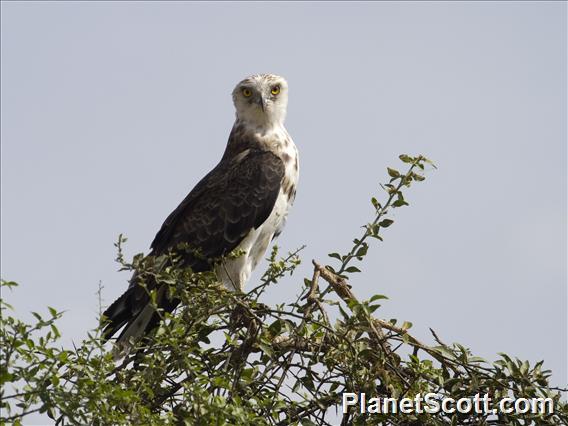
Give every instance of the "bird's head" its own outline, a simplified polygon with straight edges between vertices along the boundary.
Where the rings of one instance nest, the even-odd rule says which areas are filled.
[[[232,93],[234,103],[236,110],[236,114],[238,119],[254,126],[264,128],[278,125],[283,123],[286,115],[288,96],[288,85],[285,79],[281,76],[270,74],[258,74],[249,77],[238,83]]]

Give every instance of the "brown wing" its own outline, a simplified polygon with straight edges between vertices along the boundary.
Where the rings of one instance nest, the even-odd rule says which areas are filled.
[[[249,149],[248,154],[238,161],[234,160],[224,160],[199,182],[196,186],[166,220],[151,245],[152,253],[158,255],[175,248],[181,243],[186,243],[192,248],[197,249],[203,257],[194,255],[188,252],[183,262],[197,271],[209,269],[209,260],[226,255],[238,246],[251,229],[259,227],[269,216],[275,204],[285,172],[284,165],[280,158],[270,152],[256,149]]]
[[[250,149],[247,155],[239,161],[224,159],[207,175],[202,179],[182,202],[167,218],[151,245],[153,255],[159,255],[165,253],[183,243],[199,250],[201,256],[197,256],[191,251],[183,250],[184,264],[193,268],[197,272],[209,270],[211,266],[210,261],[230,253],[252,229],[261,225],[269,216],[276,201],[284,174],[284,165],[278,157],[267,151]],[[108,320],[104,330],[104,336],[108,339],[126,324],[120,336],[119,340],[136,320],[149,300],[147,290],[139,286],[135,274],[126,292],[105,311],[104,315]],[[168,297],[164,292],[159,298],[158,303],[161,308],[171,313],[180,301]],[[159,318],[155,313],[145,328],[149,330],[157,324]],[[146,282],[148,288],[154,288],[155,282]]]

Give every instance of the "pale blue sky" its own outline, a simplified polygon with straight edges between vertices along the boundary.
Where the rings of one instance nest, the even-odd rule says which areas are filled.
[[[2,2],[2,153],[2,277],[22,284],[15,293],[4,295],[23,317],[48,305],[67,311],[60,325],[66,342],[79,341],[96,322],[98,281],[103,281],[105,303],[110,303],[126,288],[128,276],[116,272],[114,243],[119,232],[128,235],[127,254],[145,251],[164,219],[221,156],[234,116],[230,95],[234,84],[251,73],[274,72],[289,79],[290,95],[287,126],[301,153],[301,174],[297,200],[279,244],[286,251],[307,243],[300,273],[269,290],[267,302],[282,302],[298,292],[314,258],[325,263],[328,252],[345,250],[372,214],[369,201],[386,175],[386,166],[398,166],[398,153],[423,154],[433,159],[440,169],[427,173],[427,181],[408,190],[409,207],[396,211],[394,225],[385,232],[385,242],[373,246],[363,270],[351,283],[361,299],[380,292],[390,297],[378,315],[413,322],[416,336],[431,342],[428,327],[434,328],[445,341],[459,341],[490,360],[500,351],[533,361],[545,359],[545,366],[554,370],[554,383],[567,385],[566,121],[566,2],[300,3]]]

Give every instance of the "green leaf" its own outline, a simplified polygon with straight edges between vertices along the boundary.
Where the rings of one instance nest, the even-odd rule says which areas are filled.
[[[357,257],[362,257],[366,255],[368,250],[368,244],[364,243],[363,244],[357,251],[355,255]]]
[[[328,256],[332,258],[335,258],[341,261],[341,255],[339,253],[333,252],[334,253],[329,253]]]
[[[275,321],[268,327],[268,329],[269,333],[273,336],[275,336],[279,335],[282,329],[283,323],[283,321],[279,319]]]
[[[17,283],[13,281],[9,281],[2,279],[0,279],[0,286],[3,287],[9,287],[7,288],[17,287],[18,285]]]
[[[400,176],[400,172],[398,170],[387,167],[387,171],[390,177],[396,178]]]
[[[425,179],[425,177],[416,173],[413,173],[412,176],[413,179],[417,181],[424,181]]]
[[[397,196],[397,200],[396,200],[392,203],[393,207],[400,207],[408,204],[404,199],[403,193],[402,192],[398,192]]]
[[[5,383],[13,381],[14,375],[10,373],[6,370],[4,366],[2,366],[2,368],[0,372],[0,386],[3,386]]]
[[[375,304],[377,305],[369,305],[368,308],[369,313],[373,313],[374,312],[382,306],[379,304]]]
[[[409,205],[406,201],[402,200],[398,199],[400,200],[395,200],[392,204],[393,207],[399,207],[407,205]]]
[[[263,352],[271,358],[274,356],[274,353],[271,347],[265,343],[259,342],[258,345]]]
[[[389,219],[385,219],[380,222],[379,223],[380,226],[384,228],[386,228],[393,224],[394,222],[393,220]]]
[[[372,302],[377,300],[388,299],[388,297],[384,295],[376,294],[377,295],[373,295],[369,300],[369,302]]]
[[[358,306],[361,304],[356,300],[351,299],[353,300],[349,300],[347,304],[350,309],[353,310]]]

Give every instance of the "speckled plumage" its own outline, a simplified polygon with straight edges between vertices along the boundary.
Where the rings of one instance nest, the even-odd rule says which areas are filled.
[[[216,167],[203,178],[165,221],[151,245],[151,255],[158,255],[174,250],[182,243],[199,250],[199,257],[186,249],[183,253],[183,262],[196,271],[215,270],[219,278],[228,288],[242,290],[252,271],[264,255],[270,241],[280,233],[295,197],[299,171],[298,152],[284,125],[287,105],[288,85],[282,77],[270,74],[260,74],[249,77],[237,84],[232,95],[236,110],[236,118],[223,157]],[[109,320],[104,334],[108,338],[125,326],[118,340],[123,349],[130,337],[137,339],[157,323],[157,314],[149,307],[147,292],[138,285],[134,276],[128,289],[104,314]],[[159,289],[159,306],[168,311],[175,309],[179,301],[171,300]],[[236,249],[245,253],[238,257],[223,257]]]

